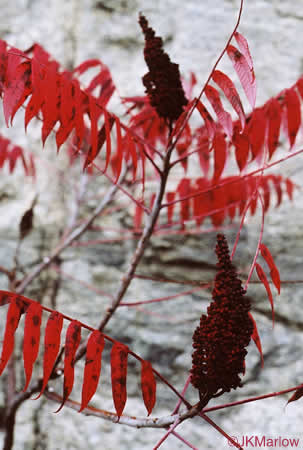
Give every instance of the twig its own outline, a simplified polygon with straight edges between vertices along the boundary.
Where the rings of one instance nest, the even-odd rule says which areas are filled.
[[[55,248],[48,257],[45,257],[43,261],[29,274],[24,278],[15,290],[17,294],[22,294],[28,285],[45,269],[61,254],[61,252],[71,245],[72,242],[80,237],[90,226],[96,218],[103,212],[106,207],[112,200],[118,188],[118,184],[116,185],[112,185],[108,191],[94,211],[88,219],[80,226],[69,234],[64,240],[64,241]],[[121,176],[120,181],[125,177],[125,171]]]

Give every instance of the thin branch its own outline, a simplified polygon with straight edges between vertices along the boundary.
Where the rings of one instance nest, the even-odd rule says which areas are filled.
[[[153,450],[157,450],[162,444],[169,436],[175,429],[180,423],[180,421],[178,417],[169,429],[153,448]]]
[[[152,234],[159,215],[169,173],[169,164],[171,153],[171,151],[166,154],[164,162],[163,170],[157,195],[156,196],[151,214],[147,218],[146,224],[131,261],[127,270],[121,281],[120,285],[115,296],[114,300],[111,305],[107,310],[105,315],[98,327],[99,331],[103,331],[105,327],[118,307],[132,280],[137,267],[142,257]]]
[[[137,428],[166,428],[172,425],[178,419],[180,423],[197,415],[199,411],[197,405],[194,405],[191,409],[185,412],[178,414],[159,417],[139,417],[123,415],[119,418],[117,414],[104,410],[103,410],[88,406],[80,412],[87,416],[94,416],[119,424]],[[49,399],[57,403],[62,403],[62,397],[56,393],[50,390],[44,392],[44,395]],[[65,403],[66,406],[77,411],[79,411],[81,404],[73,400],[69,399]]]
[[[22,294],[28,285],[59,256],[62,252],[64,250],[70,246],[72,242],[79,238],[90,226],[93,222],[104,210],[107,206],[112,200],[114,196],[118,189],[118,184],[112,185],[108,191],[94,211],[91,215],[83,224],[73,231],[65,238],[63,242],[58,245],[51,253],[48,257],[45,257],[43,261],[30,273],[22,280],[18,286],[15,291],[18,294]],[[120,181],[125,175],[125,171],[121,176]]]
[[[303,387],[303,384],[300,384],[300,385],[277,392],[273,392],[271,393],[253,397],[238,401],[224,404],[204,409],[203,412],[211,412],[230,407],[237,406],[248,403],[256,401],[274,397],[287,394],[296,390]]]

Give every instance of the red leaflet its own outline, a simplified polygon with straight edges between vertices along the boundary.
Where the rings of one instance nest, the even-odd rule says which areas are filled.
[[[279,294],[280,294],[280,278],[279,271],[269,250],[266,246],[265,244],[261,243],[260,245],[260,249],[262,257],[264,258],[267,263],[270,270],[270,274],[273,282]]]
[[[302,100],[303,98],[303,77],[302,77],[298,79],[296,83],[296,86],[298,90]]]
[[[295,142],[296,137],[301,123],[301,107],[299,97],[294,89],[287,89],[285,92],[285,101],[287,113],[288,137],[289,137],[290,147],[292,148]]]
[[[233,130],[233,126],[232,119],[230,115],[227,111],[224,110],[222,103],[220,99],[220,95],[216,89],[209,85],[207,85],[205,89],[205,93],[215,112],[217,116],[219,122],[223,128],[230,140],[232,139]]]
[[[222,225],[223,222],[225,218],[227,205],[227,200],[226,191],[224,187],[224,186],[216,188],[215,184],[211,193],[212,197],[212,210],[216,211],[215,213],[211,213],[211,218],[213,225],[217,227],[218,226]]]
[[[98,330],[94,330],[91,334],[88,341],[86,349],[86,358],[82,391],[82,398],[81,407],[79,411],[80,413],[86,407],[96,391],[98,384],[101,371],[101,359],[104,346],[104,336]]]
[[[26,107],[25,114],[25,131],[29,123],[38,113],[43,102],[43,93],[44,91],[42,82],[45,75],[45,71],[42,68],[41,64],[34,57],[31,62],[31,83],[33,91],[32,95]]]
[[[85,61],[75,68],[74,68],[73,72],[74,74],[77,73],[80,75],[86,71],[90,68],[98,66],[101,64],[100,60],[96,59],[90,59]]]
[[[183,178],[179,183],[177,189],[180,199],[184,198],[182,197],[187,197],[190,193],[190,179],[188,178]],[[184,222],[190,219],[190,199],[185,199],[180,201],[180,209],[181,209],[180,213],[182,222],[184,227]]]
[[[113,399],[115,407],[118,417],[121,416],[126,402],[127,396],[126,383],[127,373],[127,369],[128,347],[117,342],[112,346],[111,357],[111,373],[112,389]]]
[[[6,124],[8,128],[9,124],[9,120],[11,116],[13,110],[16,104],[22,96],[23,91],[24,87],[24,83],[18,84],[18,79],[16,79],[16,71],[21,61],[21,56],[16,54],[9,51],[7,55],[6,80],[5,80],[3,92],[4,92],[3,104],[3,108]]]
[[[287,404],[294,401],[299,400],[303,395],[303,387],[301,387],[297,389],[288,401]]]
[[[0,375],[1,375],[13,351],[14,345],[14,335],[19,323],[20,317],[22,313],[22,307],[20,302],[18,301],[17,296],[12,296],[8,310],[7,314],[6,325],[2,350],[0,361]]]
[[[264,360],[263,355],[261,342],[258,331],[256,323],[251,313],[249,311],[248,313],[253,323],[254,329],[251,337],[255,343],[256,346],[260,354],[261,360],[261,366],[264,367]]]
[[[293,198],[293,193],[294,185],[292,181],[288,178],[285,180],[287,193],[290,200],[294,199]]]
[[[151,363],[148,361],[141,360],[141,386],[143,397],[144,403],[146,407],[148,415],[150,415],[152,411],[155,404],[156,398],[156,382],[152,368]]]
[[[197,143],[196,150],[198,153],[200,166],[205,176],[207,177],[209,172],[210,164],[210,148],[209,150],[210,142],[208,136],[206,136],[206,127],[202,127],[197,130],[196,136],[197,138]]]
[[[91,141],[90,143],[91,145],[85,161],[83,169],[86,169],[91,162],[93,162],[98,152],[98,131],[97,127],[98,117],[98,113],[97,109],[96,100],[90,94],[89,97],[89,113],[91,125]]]
[[[135,231],[136,231],[140,232],[141,230],[142,221],[143,217],[143,207],[136,203],[135,207],[134,222],[134,227]]]
[[[7,51],[6,49],[7,45],[5,41],[1,40],[0,41],[0,93],[2,93],[2,91],[6,78],[7,58]]]
[[[31,302],[27,311],[25,319],[24,334],[23,350],[24,368],[25,372],[26,380],[25,386],[23,390],[26,391],[30,381],[34,364],[38,355],[40,339],[40,332],[42,312],[42,308],[40,304],[36,302]]]
[[[248,160],[250,145],[248,136],[245,131],[245,129],[241,134],[238,125],[234,126],[233,144],[235,148],[235,154],[237,163],[240,171],[241,171],[246,167]]]
[[[19,64],[20,60],[19,56],[9,54],[9,70],[7,76],[11,76],[11,81],[4,88],[3,106],[4,114],[7,126],[8,126],[10,118],[11,125],[16,112],[32,92],[31,87],[30,79],[31,69],[31,64],[27,61]],[[11,73],[9,72],[14,71]]]
[[[262,108],[255,109],[247,126],[245,131],[247,132],[250,142],[252,155],[252,159],[256,159],[255,158],[261,162],[262,157],[264,148],[266,127],[266,121],[265,110],[266,109]]]
[[[210,191],[206,191],[200,195],[194,196],[193,199],[193,212],[197,225],[201,225],[209,212],[212,208],[211,200],[212,202],[212,196]],[[200,177],[196,179],[194,190],[197,193],[206,190],[209,186],[209,181],[205,178]]]
[[[74,95],[75,99],[75,127],[77,140],[76,145],[78,149],[80,149],[84,137],[85,129],[83,114],[83,101],[84,95],[81,91],[78,80],[73,80],[72,83],[74,87],[75,91]]]
[[[63,75],[60,78],[60,119],[61,125],[65,127],[72,121],[74,121],[75,115],[75,106],[74,104],[75,100],[74,96],[75,92],[75,87],[73,83]]]
[[[246,38],[241,34],[238,32],[237,31],[234,35],[235,38],[242,53],[246,59],[251,69],[253,69],[253,63],[249,48]]]
[[[174,208],[175,204],[171,204],[167,206],[167,221],[169,224],[172,223]],[[175,192],[167,192],[166,196],[167,202],[168,203],[170,203],[174,201],[175,197]]]
[[[64,381],[63,396],[63,400],[59,408],[55,411],[56,413],[60,411],[64,405],[65,402],[68,398],[72,390],[74,382],[74,363],[75,355],[81,339],[81,325],[77,320],[73,320],[70,324],[66,332],[65,347],[64,370]]]
[[[268,119],[268,129],[267,144],[269,155],[269,159],[271,158],[278,145],[279,141],[280,130],[281,122],[281,108],[280,103],[277,99],[273,98],[268,102],[266,112]]]
[[[238,93],[231,79],[225,74],[218,70],[214,70],[212,77],[213,81],[221,88],[225,95],[228,100],[237,114],[241,123],[242,129],[243,130],[245,126],[245,115],[243,107]]]
[[[199,100],[196,106],[199,112],[205,123],[205,124],[208,134],[209,139],[212,140],[214,136],[216,127],[215,123],[211,115],[206,108],[203,103]]]
[[[55,311],[51,313],[51,314],[47,322],[45,331],[44,344],[44,350],[43,373],[43,384],[40,393],[36,399],[38,399],[42,395],[49,380],[51,374],[59,352],[60,346],[61,333],[63,324],[63,318],[61,314]]]
[[[235,47],[232,45],[227,46],[227,53],[231,61],[238,76],[244,91],[251,106],[254,110],[256,99],[256,83],[254,71],[252,65],[251,60],[247,60],[245,56]]]
[[[110,134],[112,127],[114,123],[114,117],[110,116],[104,109],[104,115],[106,139],[106,158],[105,171],[107,168],[110,160],[111,152],[111,138]]]
[[[214,170],[213,181],[214,183],[218,182],[224,169],[227,157],[227,146],[224,135],[222,133],[218,132],[217,132],[213,140],[214,158]]]
[[[0,291],[0,306],[3,306],[9,303],[15,296],[16,295],[6,291]],[[1,40],[0,43],[1,45]]]
[[[282,182],[282,177],[277,175],[272,175],[271,178],[274,184],[275,189],[277,194],[277,202],[276,207],[280,206],[281,202],[282,204],[282,199],[283,193],[281,184]]]
[[[42,141],[44,145],[47,138],[54,127],[56,123],[60,118],[59,112],[60,96],[60,80],[59,76],[57,72],[57,64],[55,61],[51,61],[48,65],[41,87],[42,88],[43,102],[41,106],[42,113],[43,117],[42,136]]]
[[[267,292],[268,297],[271,305],[272,313],[272,317],[273,327],[274,325],[274,304],[272,294],[269,283],[267,279],[266,275],[261,266],[257,263],[256,264],[256,271],[258,276],[260,280],[263,284]]]
[[[132,165],[133,177],[133,181],[135,181],[137,170],[137,166],[138,158],[136,150],[136,146],[134,141],[133,138],[129,132],[128,131],[126,137],[127,143],[127,147],[128,153],[132,159]],[[110,135],[109,138],[110,140]]]
[[[121,172],[123,156],[123,151],[122,138],[120,122],[118,118],[117,117],[115,118],[116,128],[117,143],[116,158],[116,176],[115,183],[117,183]]]

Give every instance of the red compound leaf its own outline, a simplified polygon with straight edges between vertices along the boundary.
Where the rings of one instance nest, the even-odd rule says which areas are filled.
[[[274,325],[274,303],[272,294],[269,283],[267,279],[266,275],[261,266],[257,263],[256,264],[256,271],[258,276],[260,280],[263,284],[267,292],[268,298],[270,302],[272,311],[272,317],[273,327]]]
[[[64,405],[65,402],[68,398],[73,388],[74,380],[74,365],[75,355],[78,347],[80,343],[81,335],[81,325],[77,320],[73,320],[70,324],[68,328],[66,333],[65,346],[64,371],[64,381],[63,396],[63,400],[59,408],[55,411],[56,413],[60,411]]]
[[[36,302],[31,302],[27,311],[25,319],[23,351],[24,367],[26,379],[26,383],[23,390],[26,391],[31,379],[32,374],[33,366],[37,358],[39,350],[40,338],[40,332],[42,313],[42,308],[40,304]]]
[[[82,391],[82,398],[81,407],[79,411],[80,413],[86,407],[93,396],[96,392],[100,376],[101,370],[101,362],[102,354],[104,347],[104,337],[98,330],[94,330],[91,334],[88,341],[86,349],[86,359],[84,373],[84,377]]]
[[[61,314],[56,311],[52,311],[35,301],[11,292],[0,291],[0,306],[9,305],[8,309],[0,362],[0,376],[13,353],[15,332],[18,326],[21,314],[26,313],[24,332],[23,354],[26,383],[24,390],[26,390],[30,381],[34,364],[38,354],[40,335],[42,312],[50,313],[46,326],[44,340],[44,353],[42,386],[39,394],[35,399],[39,398],[46,388],[50,378],[59,376],[61,368],[54,372],[54,367],[59,363],[58,359],[63,321],[66,320],[70,322],[66,332],[65,345],[63,393],[60,406],[56,412],[59,412],[69,398],[72,391],[74,382],[75,358],[81,337],[81,329],[85,328],[91,330],[86,349],[86,361],[84,371],[80,412],[87,408],[90,401],[97,389],[101,372],[101,361],[105,340],[114,343],[111,353],[111,374],[113,398],[118,417],[122,415],[127,398],[126,385],[128,357],[129,353],[141,362],[141,384],[143,400],[149,415],[153,409],[156,399],[156,383],[151,364],[134,353],[129,351],[128,347],[97,330],[92,329],[86,325]]]
[[[128,347],[119,343],[115,343],[112,348],[111,355],[111,373],[112,389],[113,399],[116,411],[119,417],[122,415],[126,401],[127,397],[126,381],[127,375],[127,369]]]
[[[152,411],[156,401],[156,382],[152,367],[149,361],[142,360],[141,365],[141,386],[143,397],[144,403],[146,407],[148,415],[150,415]]]

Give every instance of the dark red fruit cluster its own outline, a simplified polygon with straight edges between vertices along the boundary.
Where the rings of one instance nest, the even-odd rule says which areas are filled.
[[[249,299],[245,297],[245,292],[231,262],[226,237],[222,234],[218,234],[217,239],[216,252],[218,259],[217,266],[218,270],[212,295],[213,300],[207,308],[207,315],[202,315],[200,322],[193,335],[193,344],[194,352],[192,358],[191,383],[199,390],[200,396],[208,399],[241,386],[240,373],[244,373],[245,367],[244,362],[247,352],[246,348],[250,341],[253,330],[253,324],[249,314],[251,306]]]
[[[185,96],[180,77],[179,65],[171,62],[169,57],[162,48],[163,44],[161,37],[156,37],[153,29],[148,26],[148,22],[144,15],[139,15],[139,22],[145,37],[144,57],[149,70],[144,76],[142,80],[151,104],[156,110],[159,116],[170,121],[176,121],[183,111],[183,108],[188,102]]]

